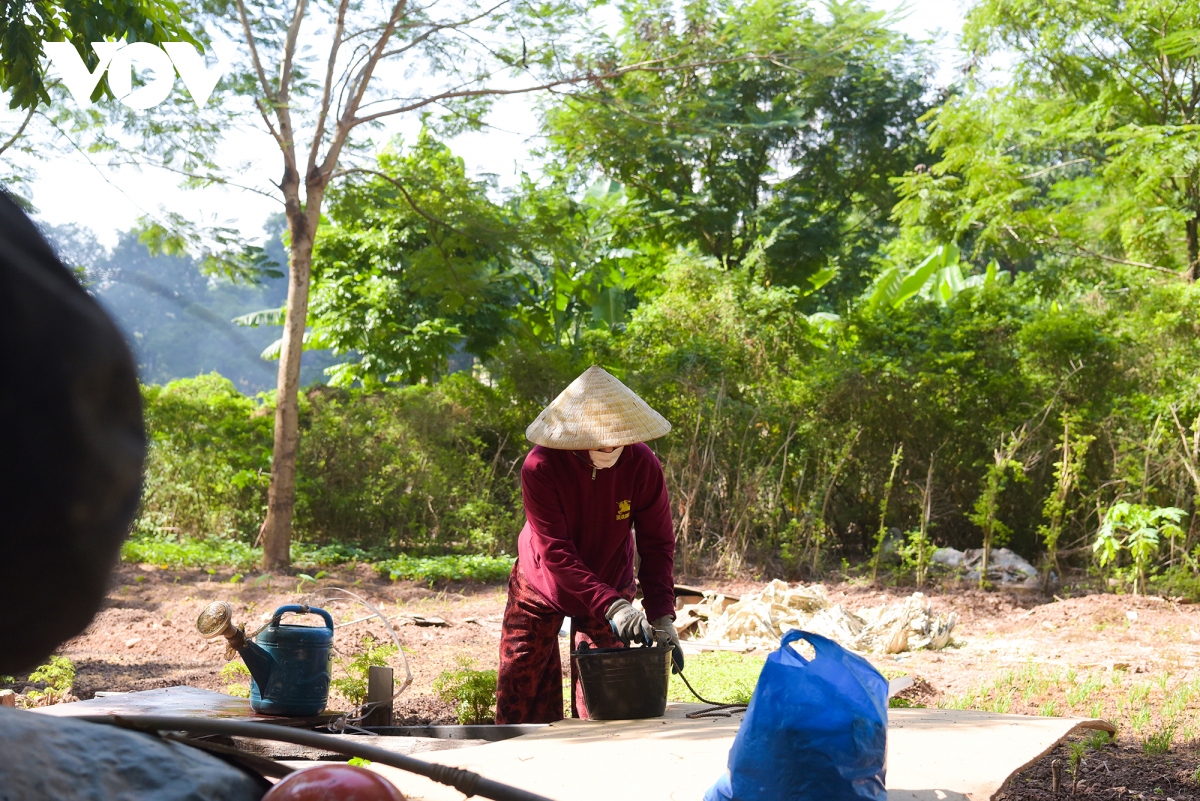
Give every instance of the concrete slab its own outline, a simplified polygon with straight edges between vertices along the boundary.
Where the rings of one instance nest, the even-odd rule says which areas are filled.
[[[665,718],[640,721],[562,721],[536,733],[488,745],[427,754],[427,760],[460,767],[559,801],[611,801],[617,786],[619,796],[656,801],[698,801],[726,767],[728,751],[740,722],[738,718],[689,720],[683,716],[701,705],[672,704]],[[1077,727],[1113,730],[1103,721],[987,714],[980,712],[922,709],[895,709],[889,716],[888,801],[982,801],[995,797],[1008,778],[1044,754]],[[461,801],[460,793],[425,779],[383,766],[373,765],[414,801]],[[614,770],[617,784],[595,778]]]

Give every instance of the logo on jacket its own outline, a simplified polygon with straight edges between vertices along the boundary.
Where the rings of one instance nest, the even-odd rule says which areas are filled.
[[[620,521],[629,518],[630,514],[631,500],[622,500],[617,502],[617,509],[616,520]]]

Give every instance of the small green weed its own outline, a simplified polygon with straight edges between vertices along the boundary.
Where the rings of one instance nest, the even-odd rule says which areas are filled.
[[[372,763],[370,760],[359,757],[353,757],[348,760],[347,764],[353,766],[368,768]]]
[[[241,679],[250,677],[250,672],[247,666],[239,659],[235,659],[223,666],[219,674],[220,678],[226,682],[224,689],[226,694],[243,698],[250,698],[250,683]]]
[[[337,662],[346,675],[331,681],[331,687],[339,692],[354,708],[361,707],[367,697],[369,673],[370,666],[386,666],[389,659],[398,653],[396,645],[388,643],[380,643],[369,634],[361,639],[361,651],[348,659],[338,659]]]
[[[1086,702],[1089,698],[1097,692],[1102,689],[1102,682],[1098,675],[1089,675],[1081,682],[1076,683],[1066,694],[1066,698],[1067,704],[1071,707],[1079,706]]]
[[[1126,695],[1131,705],[1135,706],[1144,702],[1148,697],[1153,685],[1149,682],[1138,682],[1131,686]]]
[[[42,700],[50,704],[61,703],[70,694],[76,673],[76,667],[70,659],[53,654],[47,663],[43,664],[28,675],[28,682],[46,684],[44,690],[30,690],[25,695],[26,701],[36,704]]]
[[[1164,754],[1168,752],[1173,741],[1175,733],[1175,729],[1174,725],[1167,725],[1162,728],[1150,734],[1146,739],[1143,746],[1144,752],[1148,754]]]
[[[1101,730],[1091,730],[1085,738],[1084,742],[1086,743],[1087,747],[1093,750],[1099,750],[1112,743],[1113,738],[1109,732]]]
[[[1084,756],[1087,750],[1087,744],[1083,741],[1075,741],[1069,743],[1069,769],[1073,779],[1073,783],[1078,781],[1078,774],[1083,761]]]
[[[1052,717],[1058,716],[1058,704],[1052,700],[1044,703],[1039,707],[1038,715]]]
[[[1135,732],[1139,732],[1149,723],[1151,716],[1150,708],[1143,706],[1135,711],[1130,717],[1130,723]]]
[[[434,680],[433,689],[438,697],[445,702],[455,704],[458,722],[463,725],[493,723],[495,719],[495,710],[497,686],[497,670],[472,670],[473,660],[462,658],[459,662],[459,670],[445,671]]]
[[[323,570],[313,576],[303,573],[298,574],[297,578],[299,579],[295,591],[300,594],[306,583],[311,583],[314,587],[318,585],[319,580],[327,576],[329,574]]]

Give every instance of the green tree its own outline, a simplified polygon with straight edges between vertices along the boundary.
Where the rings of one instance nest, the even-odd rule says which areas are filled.
[[[1172,540],[1184,534],[1178,523],[1187,514],[1184,510],[1173,507],[1156,507],[1120,501],[1112,505],[1107,511],[1093,546],[1094,551],[1101,567],[1117,563],[1122,550],[1128,551],[1133,563],[1133,584],[1134,594],[1144,594],[1149,566],[1160,545],[1162,535]]]
[[[288,225],[288,295],[280,347],[270,494],[264,530],[264,568],[286,567],[295,512],[301,356],[309,317],[314,247],[329,191],[341,179],[364,172],[370,130],[403,115],[419,115],[445,132],[480,126],[491,99],[496,96],[598,85],[632,71],[685,69],[698,66],[682,51],[648,64],[625,60],[587,20],[588,3],[583,0],[557,0],[547,3],[507,0],[494,4],[473,0],[448,6],[421,6],[398,0],[373,9],[344,0],[328,5],[299,0],[283,5],[265,0],[218,0],[205,4],[201,23],[241,44],[242,57],[226,80],[236,95],[197,116],[194,104],[163,104],[150,123],[113,105],[108,108],[111,131],[91,126],[92,147],[112,149],[139,163],[156,163],[184,174],[192,187],[222,184],[261,192],[281,202]],[[253,114],[277,145],[281,163],[273,189],[263,189],[246,176],[249,167],[218,164],[214,155],[224,130],[243,121]],[[165,250],[203,250],[212,255],[205,261],[215,268],[247,269],[243,263],[222,257],[240,243],[227,231],[201,228],[183,215],[171,214],[147,229],[145,240]],[[251,269],[262,254],[248,251]],[[141,148],[131,148],[130,137],[141,137]],[[444,328],[435,333],[443,343],[449,334]]]
[[[486,358],[506,330],[512,295],[507,266],[513,227],[487,196],[487,185],[468,179],[462,162],[424,129],[413,146],[405,151],[399,142],[381,153],[373,170],[362,169],[356,179],[330,192],[327,224],[320,228],[314,251],[313,289],[307,346],[328,347],[345,359],[327,371],[334,385],[376,385],[382,382],[410,383],[435,378],[445,371],[448,359],[460,345],[469,353]]]
[[[958,242],[980,260],[996,256],[1011,270],[1059,257],[1080,258],[1094,264],[1123,264],[1196,278],[1200,263],[1200,131],[1197,114],[1200,101],[1200,3],[1159,0],[1113,3],[1096,0],[985,0],[971,8],[963,37],[977,67],[966,87],[931,114],[930,145],[938,160],[927,170],[913,171],[898,181],[897,218],[912,234],[908,248],[928,240]],[[1009,62],[1009,74],[996,87],[980,65],[993,57]]]
[[[626,186],[632,200],[644,207],[643,226],[668,243],[692,243],[730,267],[743,262],[758,241],[775,236],[758,269],[764,279],[795,285],[820,272],[841,265],[841,290],[856,293],[865,283],[871,255],[892,230],[886,219],[896,198],[888,179],[916,165],[923,148],[918,118],[927,108],[921,51],[916,44],[886,28],[887,19],[856,2],[830,2],[821,13],[801,0],[690,0],[681,7],[661,0],[639,0],[623,5],[624,27],[618,42],[624,59],[655,63],[680,52],[705,65],[696,69],[629,73],[548,109],[547,121],[556,153],[587,170],[597,168]],[[763,50],[784,54],[770,61],[753,58]]]
[[[46,77],[43,43],[65,41],[75,45],[90,70],[95,70],[98,60],[89,43],[114,39],[157,44],[167,41],[185,41],[195,44],[199,42],[190,32],[190,13],[173,0],[33,0],[29,2],[6,3],[0,11],[0,90],[10,93],[10,108],[28,109],[31,115],[37,107],[51,102]],[[97,86],[97,95],[104,91],[103,86]]]

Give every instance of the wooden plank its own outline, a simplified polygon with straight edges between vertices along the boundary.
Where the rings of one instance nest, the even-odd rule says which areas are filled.
[[[318,725],[336,717],[338,713],[326,713],[310,718],[295,718],[260,715],[253,712],[247,699],[187,686],[179,686],[98,697],[84,701],[37,708],[31,711],[53,716],[68,717],[83,715],[173,715],[204,718],[224,718],[264,722],[275,722],[287,725]]]

